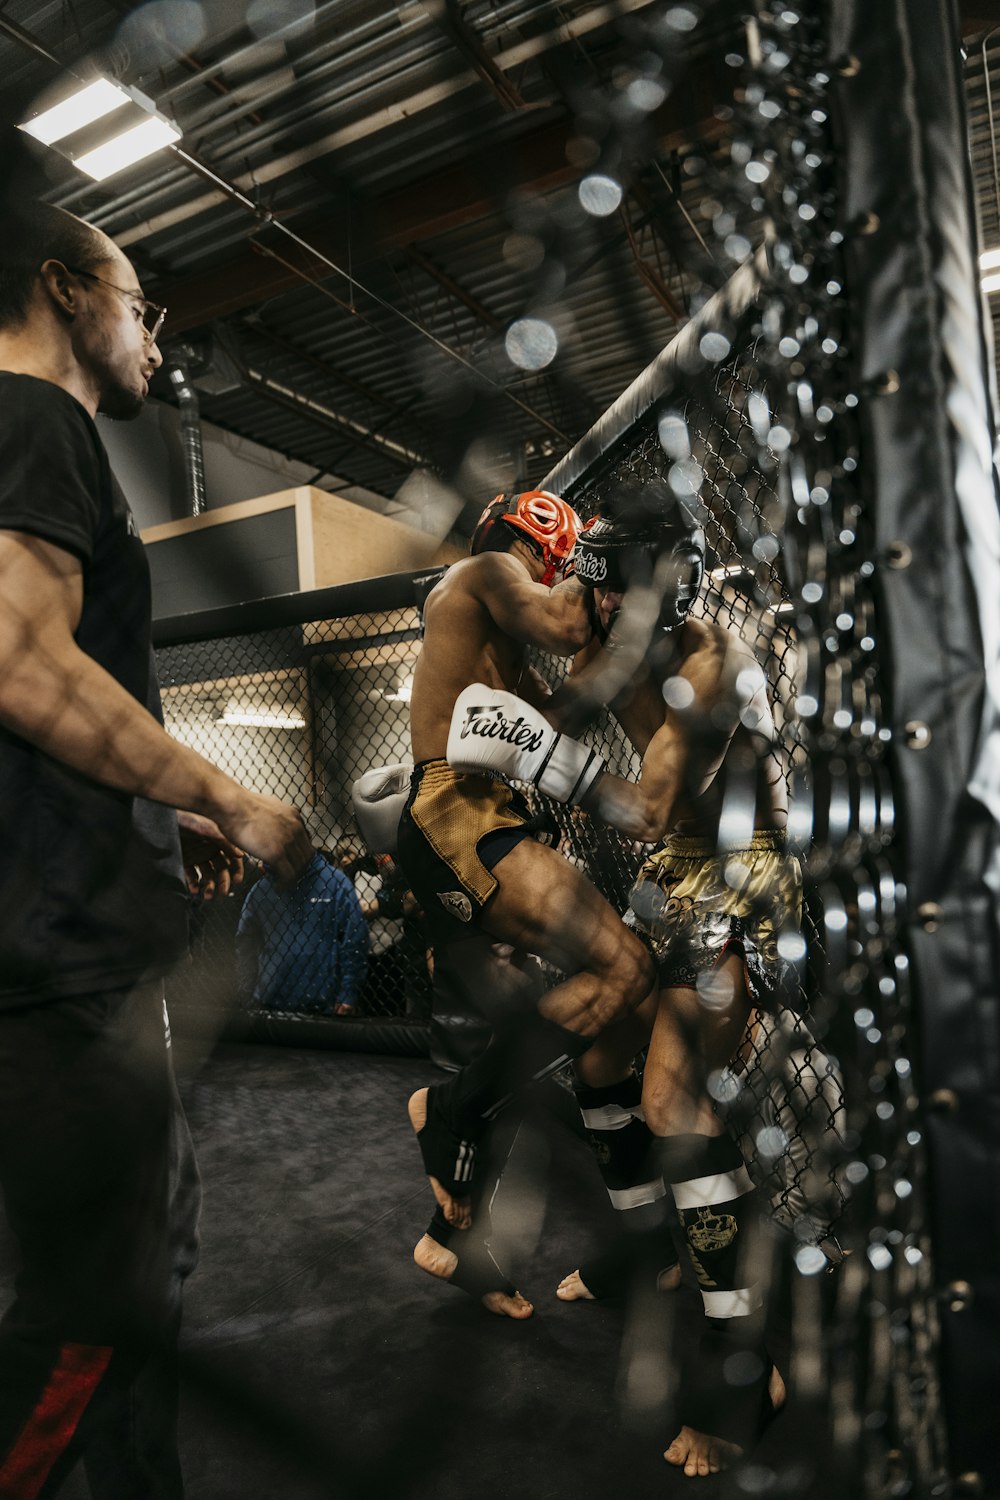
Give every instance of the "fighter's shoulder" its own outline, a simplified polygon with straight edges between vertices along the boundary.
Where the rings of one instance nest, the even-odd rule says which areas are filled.
[[[469,588],[469,567],[479,560],[474,558],[466,558],[451,564],[427,596],[424,611],[436,608],[443,602],[467,592]]]
[[[689,616],[680,627],[680,643],[684,652],[689,655],[695,652],[711,652],[722,656],[743,648],[739,637],[716,621],[704,618],[694,618]]]
[[[709,619],[689,619],[683,624],[681,642],[683,655],[689,662],[696,660],[720,674],[720,680],[734,689],[741,700],[746,700],[765,688],[766,678],[762,667],[751,649],[738,632]]]
[[[464,592],[478,598],[526,581],[528,576],[524,567],[516,558],[501,552],[486,552],[463,560],[453,565],[448,571],[445,581],[450,581],[456,592]]]
[[[512,576],[503,566],[503,562],[513,562],[498,553],[480,555],[460,560],[450,566],[444,576],[428,596],[424,608],[425,623],[436,617],[440,620],[459,613],[488,608],[491,599],[504,584],[505,580],[509,583]]]

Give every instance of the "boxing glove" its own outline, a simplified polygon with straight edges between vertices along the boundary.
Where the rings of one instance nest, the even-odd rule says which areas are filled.
[[[409,794],[412,765],[407,762],[370,769],[352,784],[352,799],[355,816],[361,836],[370,851],[392,855],[396,853],[398,823]]]
[[[544,793],[563,803],[576,804],[585,796],[605,766],[599,754],[550,726],[539,711],[513,694],[475,682],[458,696],[453,713],[446,754],[452,769],[469,772],[495,772],[515,780],[531,782]]]

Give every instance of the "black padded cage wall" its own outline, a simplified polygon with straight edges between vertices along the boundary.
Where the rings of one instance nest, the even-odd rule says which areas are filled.
[[[1000,1494],[1000,1470],[989,1390],[995,1385],[998,1297],[995,1239],[998,1175],[997,937],[1000,695],[998,691],[1000,544],[989,371],[993,361],[978,283],[978,238],[969,165],[955,6],[935,0],[907,0],[873,27],[857,6],[833,6],[830,54],[849,60],[835,93],[847,278],[850,292],[861,406],[862,498],[871,520],[877,615],[885,650],[884,687],[890,707],[891,765],[900,808],[901,835],[895,861],[907,891],[901,929],[912,970],[915,1027],[903,1040],[917,1078],[918,1100],[913,1127],[926,1141],[950,1474],[956,1494]]]

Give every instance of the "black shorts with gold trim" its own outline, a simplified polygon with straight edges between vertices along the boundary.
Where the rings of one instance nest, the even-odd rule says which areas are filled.
[[[785,835],[779,830],[758,830],[745,847],[718,852],[707,841],[672,834],[644,863],[634,884],[625,921],[645,943],[655,961],[660,985],[700,988],[699,979],[708,974],[731,952],[742,954],[748,993],[752,999],[761,1003],[776,993],[787,969],[778,944],[783,933],[797,933],[801,921],[802,877],[798,860],[787,852]]]
[[[443,758],[417,763],[412,774],[410,793],[400,820],[398,834],[398,858],[412,890],[426,912],[442,910],[463,924],[475,920],[499,885],[492,869],[521,839],[528,838],[555,846],[559,830],[545,814],[534,814],[524,796],[500,777],[454,771]]]

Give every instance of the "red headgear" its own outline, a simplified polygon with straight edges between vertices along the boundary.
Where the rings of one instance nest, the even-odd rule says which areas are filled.
[[[510,497],[498,495],[484,510],[473,533],[471,547],[472,555],[497,548],[496,528],[502,525],[526,536],[540,550],[546,569],[542,581],[546,586],[550,585],[572,551],[582,524],[580,518],[569,504],[559,497],[541,490],[532,490]]]

